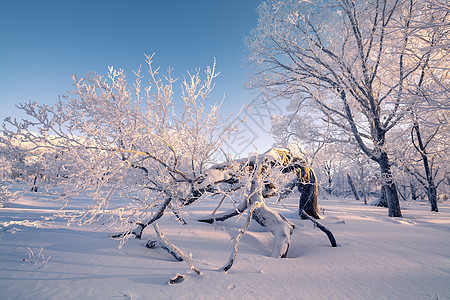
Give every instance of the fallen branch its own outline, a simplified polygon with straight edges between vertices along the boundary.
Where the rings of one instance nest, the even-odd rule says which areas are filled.
[[[167,239],[157,223],[154,223],[153,226],[157,235],[157,240],[159,244],[160,245],[164,246],[163,249],[168,250],[170,254],[176,258],[178,257],[181,258],[181,261],[184,260],[188,263],[190,269],[198,275],[201,275],[201,273],[196,267],[192,265],[192,255],[190,252],[189,256],[182,252],[179,248],[174,245]]]
[[[249,227],[252,219],[253,211],[258,208],[262,206],[261,202],[255,202],[251,207],[249,210],[247,218],[247,222],[245,226],[241,229],[239,229],[239,232],[234,239],[234,245],[233,250],[229,258],[229,260],[227,264],[221,269],[225,272],[226,272],[231,268],[235,260],[237,255],[239,242],[243,235],[245,234]]]
[[[161,249],[165,250],[171,255],[178,261],[180,261],[180,262],[184,260],[176,251],[174,251],[169,247],[167,247],[163,242],[162,244],[159,240],[155,241],[151,240],[147,242],[146,247],[150,249],[154,249],[158,247],[163,248]]]
[[[326,234],[330,242],[332,247],[337,247],[337,244],[335,239],[331,231],[324,226],[317,220],[310,216],[303,210],[301,212],[301,216],[310,220],[321,230]]]
[[[134,224],[138,226],[133,230],[129,230],[125,232],[119,234],[108,236],[111,238],[120,238],[125,237],[132,234],[138,239],[141,239],[143,231],[146,227],[150,225],[159,219],[163,216],[172,199],[171,197],[168,197],[165,201],[161,206],[157,213],[145,223],[135,222]]]
[[[215,223],[217,221],[224,221],[232,217],[239,215],[245,211],[246,208],[247,210],[248,204],[247,200],[246,200],[244,201],[243,201],[235,208],[222,213],[217,214],[215,210],[213,214],[213,215],[214,216],[203,219],[198,220],[199,222],[203,222],[211,224]]]

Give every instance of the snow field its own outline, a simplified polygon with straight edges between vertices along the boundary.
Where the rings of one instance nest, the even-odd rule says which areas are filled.
[[[37,198],[34,194],[29,193],[0,210],[0,299],[389,299],[450,299],[450,204],[440,203],[440,213],[431,213],[428,204],[412,202],[402,202],[403,219],[388,218],[386,209],[364,205],[352,199],[319,199],[319,206],[325,210],[321,222],[330,229],[336,237],[339,247],[332,249],[326,236],[308,220],[300,220],[297,216],[297,197],[286,198],[279,204],[268,203],[270,207],[280,212],[296,225],[287,259],[270,258],[274,237],[254,221],[240,243],[236,262],[228,273],[219,270],[227,261],[233,246],[232,239],[244,224],[245,218],[235,218],[212,225],[195,221],[200,217],[210,214],[217,204],[218,199],[206,199],[192,206],[185,215],[188,225],[179,225],[172,214],[166,214],[158,223],[168,238],[185,253],[193,255],[193,263],[204,275],[198,276],[191,271],[185,262],[177,262],[163,249],[145,249],[146,241],[155,236],[152,228],[145,229],[143,240],[131,239],[119,250],[117,241],[107,238],[112,229],[97,223],[88,226],[66,225],[64,220],[54,215],[60,205],[44,197]],[[180,284],[170,285],[166,282],[178,272],[187,278]],[[67,209],[76,210],[81,208],[88,199],[81,199],[72,202]],[[30,249],[35,256],[30,258]]]

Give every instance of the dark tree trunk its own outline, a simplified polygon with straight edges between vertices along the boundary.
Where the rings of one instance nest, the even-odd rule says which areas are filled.
[[[410,184],[411,197],[413,201],[417,201],[418,197],[416,189],[416,187],[413,181],[411,179]]]
[[[431,182],[429,182],[429,186],[427,190],[428,198],[430,202],[431,206],[431,211],[436,212],[438,212],[437,199],[437,191],[433,181]]]
[[[384,194],[387,202],[388,206],[388,217],[402,217],[396,185],[393,180],[390,165],[388,158],[387,153],[383,152],[380,157],[379,164],[381,168],[382,186],[382,195]],[[383,194],[383,187],[385,192]]]
[[[383,207],[384,207],[388,208],[388,204],[387,200],[386,193],[385,185],[382,185],[381,188],[380,198],[378,202],[377,201],[376,206]]]
[[[363,192],[364,204],[367,205],[367,199],[368,197],[367,192],[365,187],[363,190]]]
[[[333,191],[332,185],[333,187],[333,182],[332,169],[331,162],[327,162],[323,167],[323,169],[327,177],[327,185],[324,189],[326,193],[331,195]]]
[[[35,175],[33,183],[33,185],[30,189],[31,192],[38,192],[37,179],[38,175]]]
[[[356,200],[359,201],[361,200],[357,190],[351,177],[349,174],[346,174],[348,183],[349,184],[354,195]]]
[[[364,174],[364,164],[362,161],[360,164],[360,175],[361,189],[364,201],[364,204],[367,205],[367,187],[365,183]]]
[[[426,187],[428,199],[430,203],[431,207],[431,211],[438,212],[437,199],[437,193],[432,171],[432,167],[430,164],[426,147],[429,141],[424,144],[422,138],[418,120],[416,117],[414,120],[414,125],[412,129],[411,134],[412,142],[417,151],[421,156],[426,176]],[[414,131],[417,139],[417,144],[415,143],[414,136]],[[440,129],[438,128],[435,133]]]
[[[320,219],[318,208],[318,200],[317,202],[318,194],[318,188],[317,179],[314,172],[311,168],[305,167],[300,170],[308,176],[304,177],[309,179],[304,181],[301,177],[298,183],[298,188],[301,193],[299,204],[299,208],[304,206],[304,210],[307,214],[316,219]],[[303,210],[299,209],[299,214],[302,219],[306,219],[302,215],[302,211]]]

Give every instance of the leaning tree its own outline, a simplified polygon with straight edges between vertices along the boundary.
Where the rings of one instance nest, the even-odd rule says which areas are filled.
[[[267,206],[264,199],[279,194],[279,199],[286,197],[296,186],[301,193],[299,204],[299,216],[310,220],[327,235],[332,246],[336,248],[337,244],[331,231],[324,226],[318,221],[317,190],[318,183],[314,171],[308,167],[303,159],[293,155],[289,150],[274,148],[262,154],[228,161],[224,163],[213,165],[193,181],[190,193],[177,196],[181,207],[190,206],[203,197],[210,195],[223,195],[217,207],[210,216],[205,216],[197,221],[211,223],[222,221],[247,213],[247,224],[242,228],[234,239],[235,246],[228,262],[222,269],[227,272],[234,263],[240,238],[245,234],[252,220],[254,220],[273,234],[275,241],[271,257],[286,258],[295,226],[282,215]],[[147,242],[147,247],[152,248],[159,246],[166,250],[178,260],[182,261],[187,257],[167,240],[161,238],[160,230],[156,224],[157,220],[161,218],[170,207],[170,203],[174,200],[174,195],[167,195],[165,201],[153,215],[143,222],[135,222],[135,228],[113,236],[113,238],[120,238],[132,236],[141,239],[144,231],[149,225],[153,225],[158,236],[157,240],[151,240]],[[230,210],[217,213],[226,198],[241,199],[240,203]],[[295,173],[294,179],[281,187],[279,183],[283,181],[279,176],[286,173]],[[239,197],[238,191],[244,191]],[[181,218],[181,222],[186,223]]]

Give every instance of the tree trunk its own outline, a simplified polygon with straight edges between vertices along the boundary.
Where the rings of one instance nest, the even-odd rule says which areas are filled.
[[[318,208],[318,187],[317,178],[313,169],[309,167],[303,166],[298,166],[295,170],[297,174],[296,178],[285,186],[280,194],[278,201],[284,198],[290,193],[291,193],[294,187],[297,187],[301,195],[299,201],[299,214],[302,219],[308,219],[302,215],[302,209],[309,215],[316,219],[320,219]],[[294,170],[295,169],[286,169],[283,173],[290,172]]]
[[[368,197],[367,192],[367,188],[365,185],[363,188],[363,192],[364,204],[367,205],[367,199]]]
[[[302,173],[309,173],[304,177],[309,179],[305,181],[301,177],[297,184],[298,189],[301,193],[299,204],[299,214],[302,219],[307,219],[302,216],[302,209],[300,209],[302,207],[307,214],[316,219],[320,219],[318,208],[318,203],[317,199],[318,195],[318,188],[317,179],[315,174],[312,168],[302,167]]]
[[[428,156],[426,149],[426,142],[424,145],[422,138],[418,120],[419,119],[415,118],[413,127],[411,133],[412,142],[414,146],[418,152],[421,156],[423,163],[427,181],[427,185],[426,187],[428,199],[431,205],[431,211],[438,212],[437,201],[437,193],[432,172],[432,166],[429,161]],[[414,133],[415,131],[418,144],[415,143],[414,138]]]
[[[431,211],[436,212],[438,212],[437,199],[437,191],[433,181],[432,181],[428,183],[430,184],[429,185],[427,189],[428,198],[430,202],[431,206]]]
[[[360,177],[361,189],[364,201],[364,204],[367,205],[367,187],[365,182],[364,169],[364,164],[362,161],[360,164]]]
[[[388,208],[388,204],[386,194],[386,190],[385,185],[382,185],[381,187],[380,198],[378,202],[377,204],[376,202],[376,206],[383,207],[384,207]]]
[[[383,152],[379,161],[380,169],[381,167],[382,189],[382,195],[384,194],[385,198],[388,205],[388,217],[402,217],[396,185],[393,180],[390,165],[388,158],[387,153]],[[383,187],[385,192],[383,194]]]
[[[35,175],[33,183],[33,185],[30,189],[31,192],[38,192],[38,187],[36,183],[37,183],[37,179],[38,175]]]
[[[331,195],[333,190],[332,185],[333,187],[333,181],[331,161],[327,163],[326,162],[323,168],[327,178],[327,186],[323,188],[327,194]]]
[[[418,197],[417,194],[416,187],[413,181],[411,179],[410,183],[411,197],[413,201],[417,201]]]
[[[357,190],[356,189],[356,188],[350,175],[348,174],[346,174],[348,183],[350,186],[354,195],[356,200],[359,201],[361,200]]]

